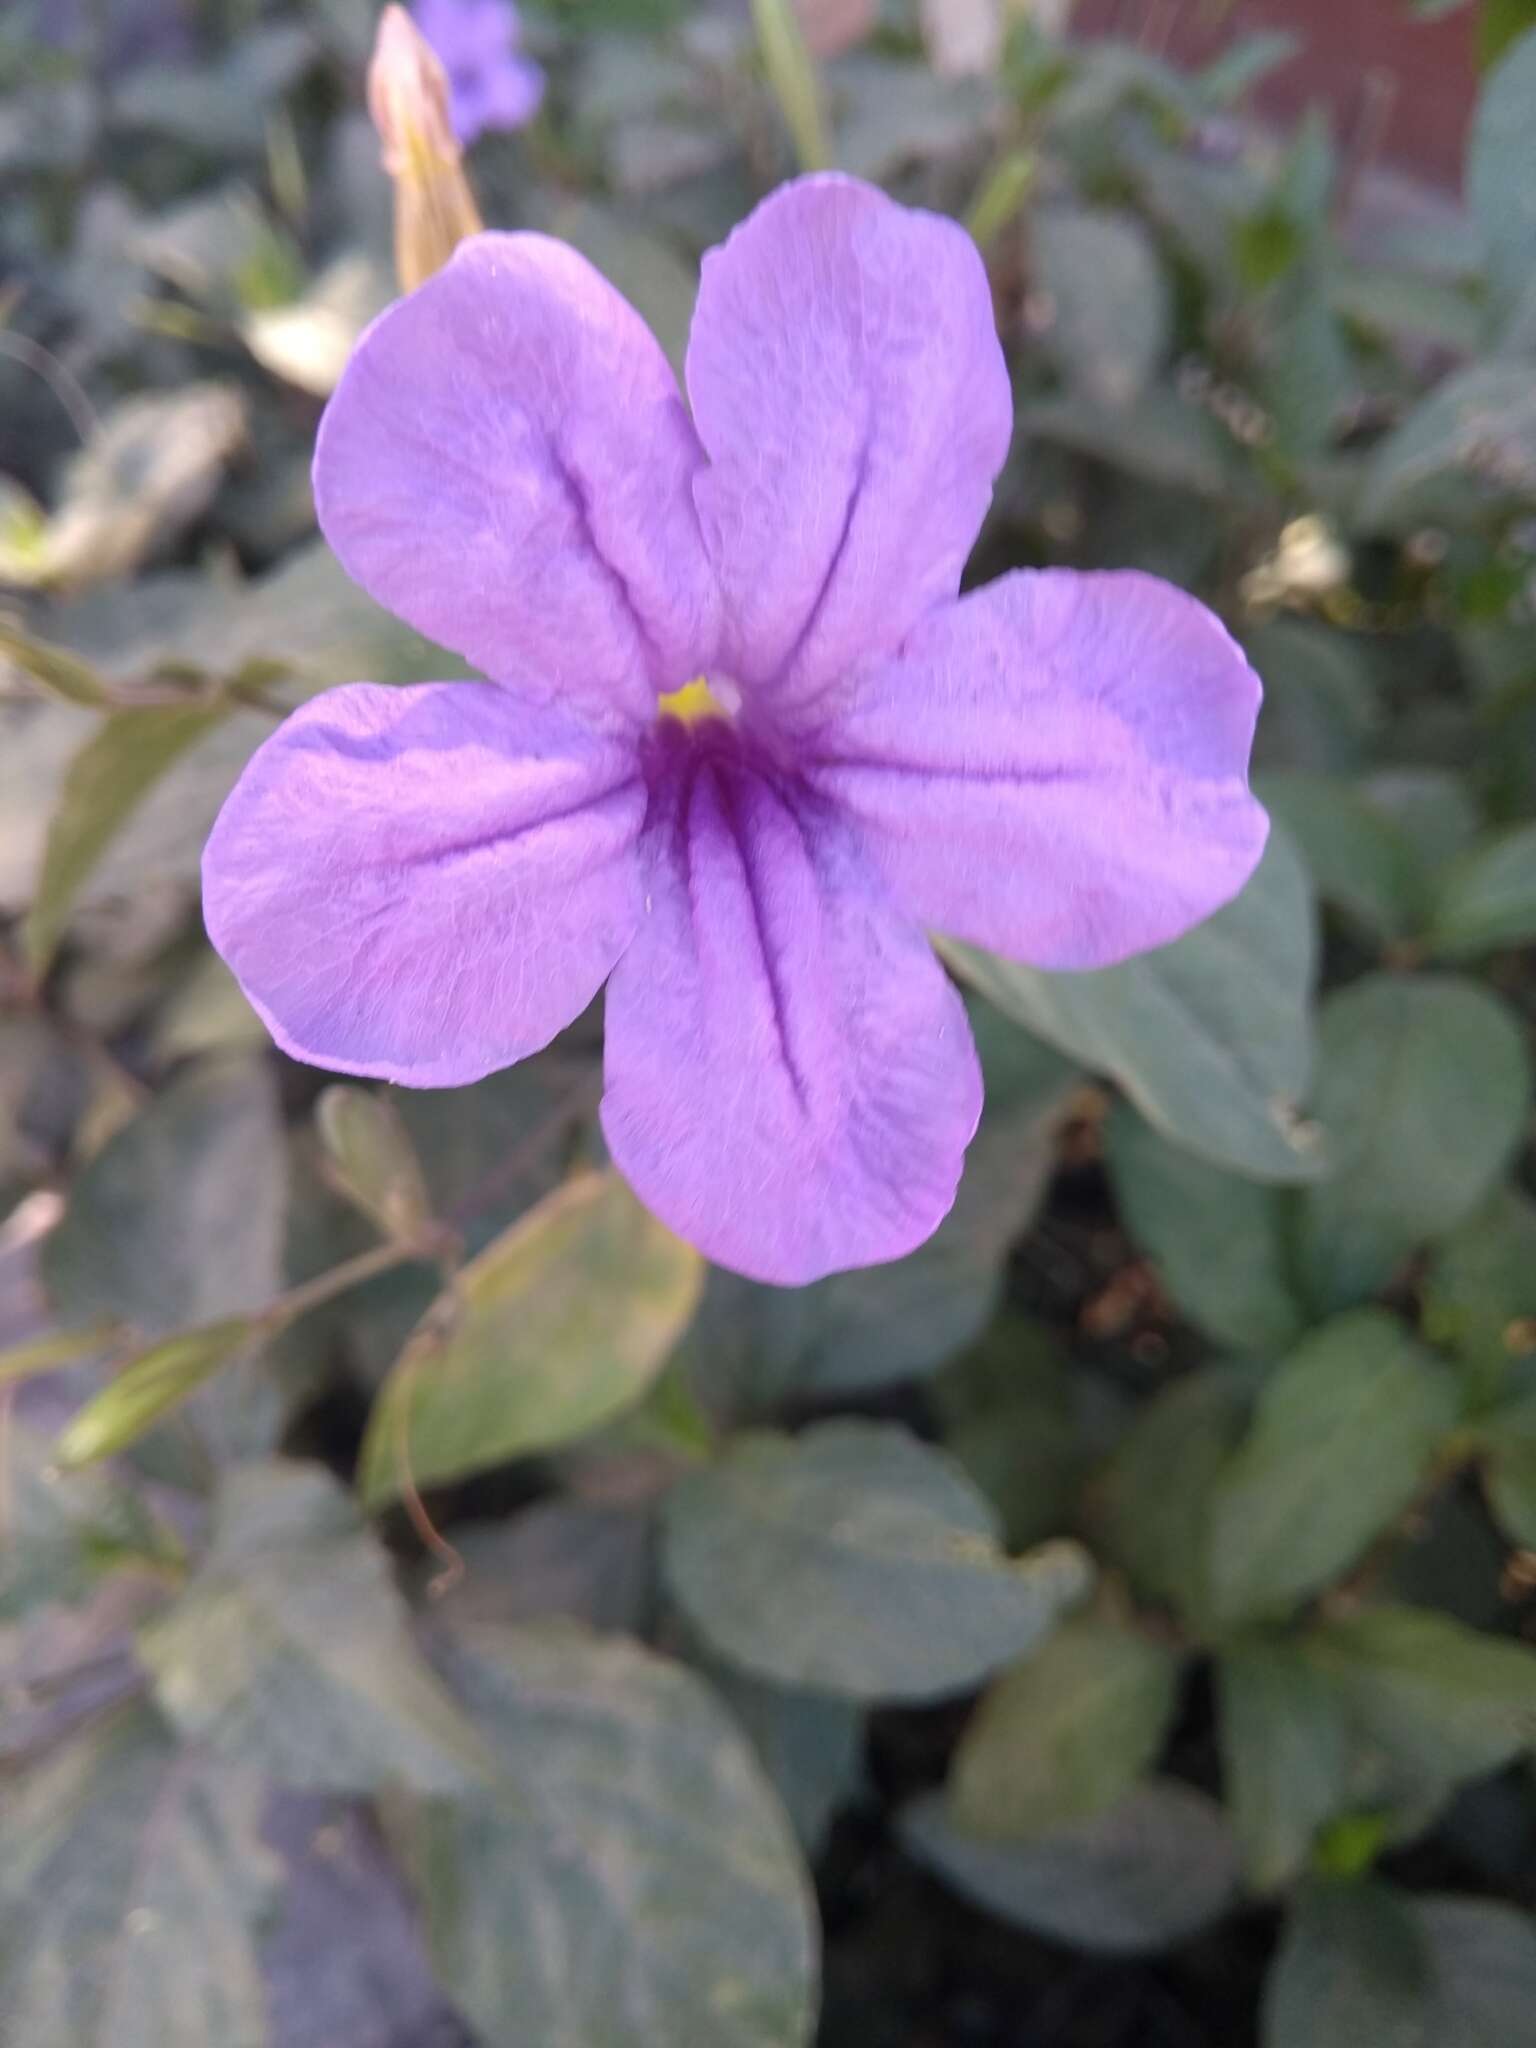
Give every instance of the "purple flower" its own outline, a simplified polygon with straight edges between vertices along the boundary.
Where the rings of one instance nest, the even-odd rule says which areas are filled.
[[[348,572],[415,628],[469,658],[496,682],[333,689],[299,710],[257,753],[218,819],[205,859],[208,930],[281,1045],[315,1064],[425,1087],[467,1083],[538,1050],[608,983],[604,1130],[615,1162],[655,1212],[719,1263],[782,1284],[898,1257],[925,1240],[948,1210],[980,1109],[981,1081],[962,1003],[923,936],[931,926],[1052,970],[1094,968],[1172,939],[1239,891],[1257,862],[1268,827],[1244,780],[1260,686],[1218,621],[1191,597],[1139,573],[1015,572],[962,599],[955,593],[1010,438],[1010,392],[981,260],[962,229],[841,176],[816,176],[787,185],[706,258],[687,359],[690,418],[660,349],[633,309],[571,248],[534,234],[483,234],[365,335],[325,415],[315,464],[318,516]]]
[[[544,73],[537,64],[520,54],[520,23],[512,0],[413,0],[411,11],[418,28],[435,51],[450,81],[452,126],[459,141],[467,147],[485,130],[515,129],[525,124],[538,110],[544,91]]]

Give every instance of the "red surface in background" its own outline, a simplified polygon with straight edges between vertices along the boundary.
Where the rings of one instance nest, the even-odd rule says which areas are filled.
[[[1258,30],[1289,29],[1301,39],[1297,56],[1267,79],[1254,97],[1261,110],[1286,123],[1315,101],[1331,110],[1335,135],[1346,148],[1355,142],[1375,161],[1390,163],[1447,186],[1458,184],[1466,126],[1476,91],[1475,9],[1467,6],[1436,22],[1419,22],[1409,14],[1407,0],[1193,0],[1079,0],[1071,19],[1079,34],[1112,33],[1189,64],[1211,59],[1241,35]]]

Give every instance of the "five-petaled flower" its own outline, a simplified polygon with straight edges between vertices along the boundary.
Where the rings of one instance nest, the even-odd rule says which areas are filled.
[[[779,190],[706,259],[687,357],[689,414],[659,347],[634,311],[570,248],[534,234],[481,235],[365,335],[323,420],[315,466],[323,531],[353,577],[417,629],[468,658],[494,682],[335,688],[300,709],[260,748],[218,819],[205,859],[208,930],[279,1042],[302,1060],[421,1087],[467,1083],[540,1049],[607,984],[604,1130],[614,1161],[659,1216],[721,1264],[781,1284],[897,1257],[924,1241],[948,1210],[980,1109],[981,1080],[963,1006],[923,933],[932,927],[1048,969],[1091,969],[1172,939],[1235,894],[1258,862],[1267,827],[1244,776],[1260,687],[1223,627],[1194,599],[1141,573],[1016,572],[961,598],[957,587],[1010,440],[1010,392],[981,261],[963,230],[840,176],[813,176]]]
[[[411,9],[416,24],[442,63],[449,80],[451,119],[457,139],[468,147],[483,131],[517,129],[532,118],[542,101],[545,80],[542,68],[520,52],[521,26],[513,0],[414,0]]]

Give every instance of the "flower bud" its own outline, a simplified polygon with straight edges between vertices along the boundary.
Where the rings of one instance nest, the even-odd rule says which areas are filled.
[[[381,17],[368,74],[368,108],[382,142],[382,161],[395,186],[395,264],[401,288],[410,291],[444,266],[461,240],[483,228],[461,161],[461,151],[450,120],[448,79],[441,63],[402,6],[389,5]]]

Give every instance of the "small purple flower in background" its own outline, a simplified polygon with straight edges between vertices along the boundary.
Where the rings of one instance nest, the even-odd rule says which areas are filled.
[[[815,176],[782,188],[705,260],[686,364],[691,417],[656,341],[630,306],[571,248],[534,234],[483,234],[365,335],[323,420],[314,473],[321,526],[350,574],[415,628],[472,660],[494,683],[339,687],[298,710],[256,754],[217,822],[204,859],[208,931],[281,1045],[308,1062],[421,1087],[467,1083],[540,1049],[607,984],[604,1131],[616,1164],[659,1216],[720,1264],[781,1284],[899,1257],[929,1237],[951,1205],[982,1088],[963,1005],[923,936],[932,927],[1049,969],[1090,969],[1171,940],[1238,892],[1258,861],[1268,826],[1245,781],[1260,686],[1222,626],[1193,598],[1140,573],[1015,572],[961,599],[959,581],[1011,437],[1011,398],[982,262],[962,229],[841,176]]]
[[[516,129],[531,119],[541,103],[546,82],[541,67],[520,53],[520,21],[511,0],[414,0],[410,10],[418,28],[435,51],[448,75],[451,93],[451,117],[457,139],[467,147],[484,131]]]

